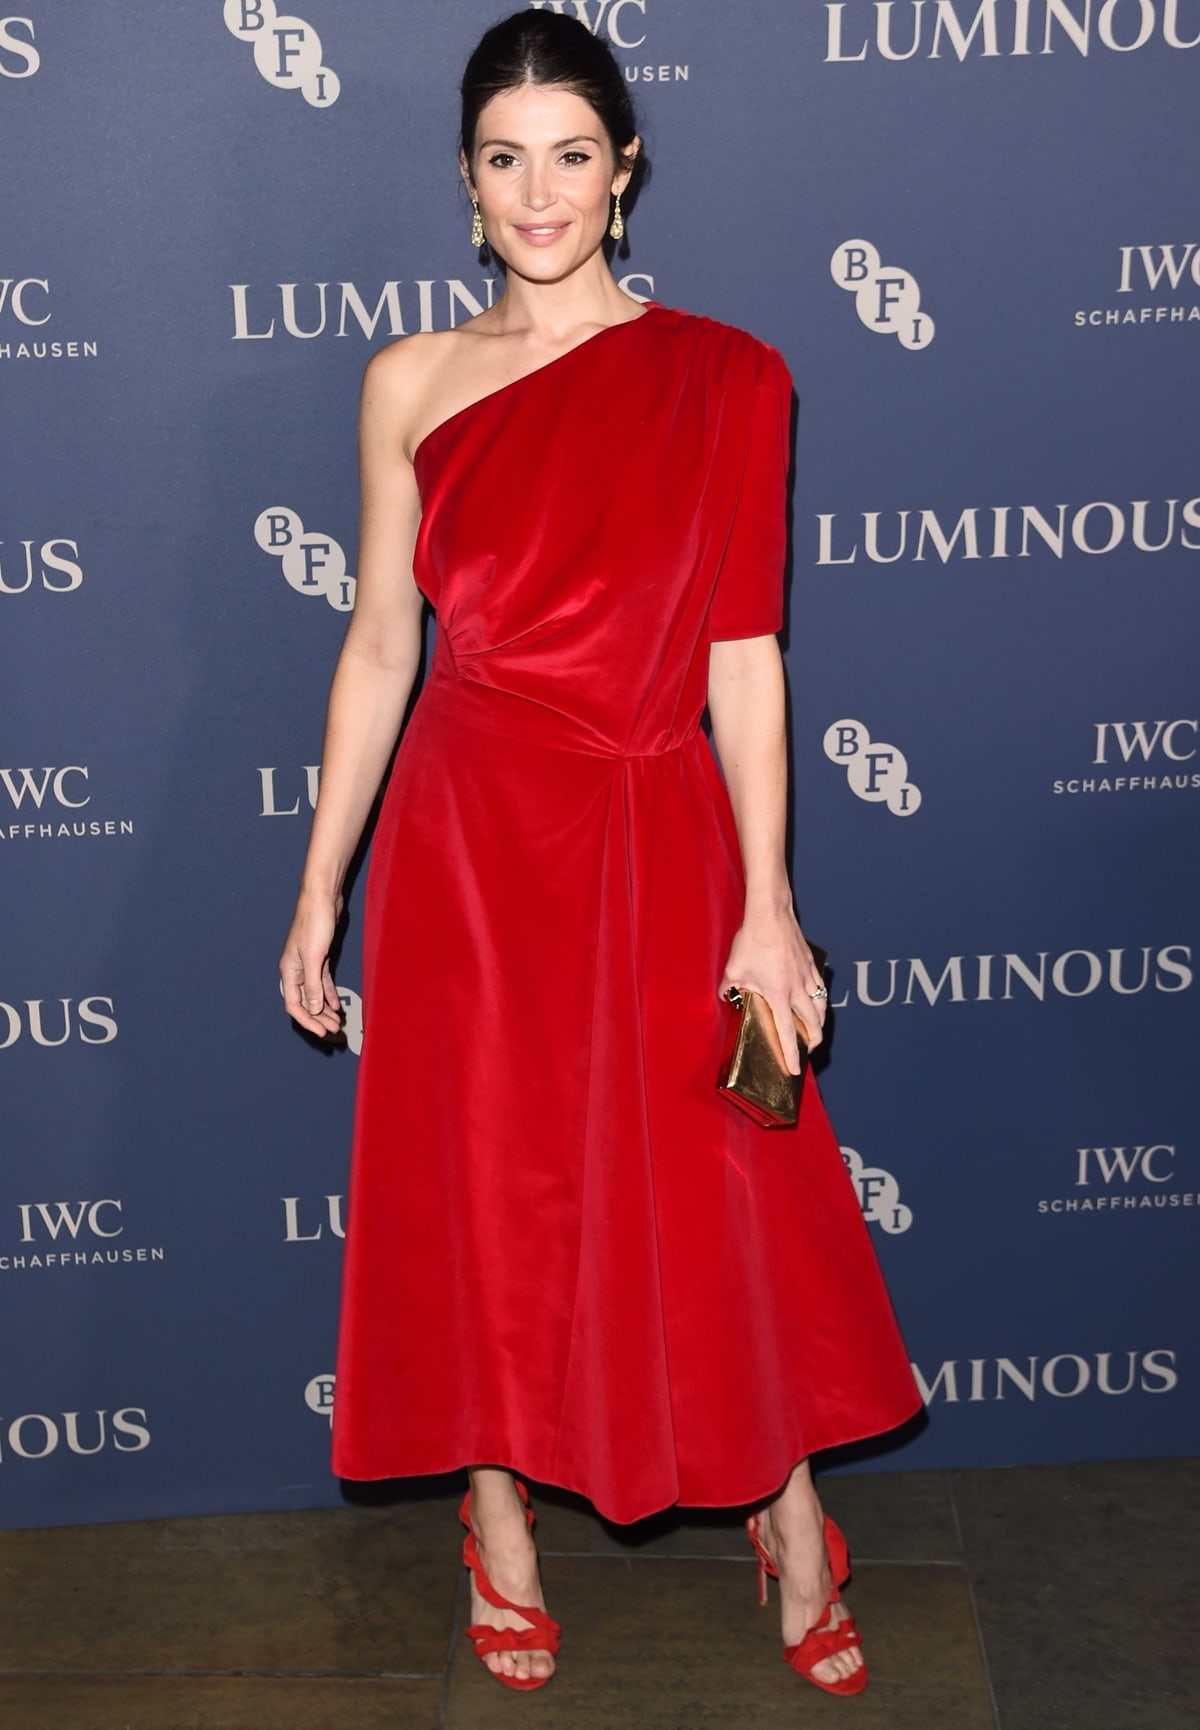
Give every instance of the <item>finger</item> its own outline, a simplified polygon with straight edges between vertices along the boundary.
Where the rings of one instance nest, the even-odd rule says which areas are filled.
[[[342,1021],[341,1005],[334,991],[326,988],[323,981],[321,986],[315,990],[310,987],[301,993],[301,1003],[309,1017],[320,1022],[324,1028],[335,1031],[340,1029]]]
[[[768,999],[782,1050],[785,1064],[791,1074],[799,1074],[802,1068],[799,1047],[799,1038],[790,1006],[782,1006]]]
[[[810,998],[794,1003],[793,1009],[803,1026],[805,1043],[810,1053],[823,1042],[823,1003],[814,1003]]]
[[[340,1016],[327,1002],[322,978],[326,963],[298,952],[281,962],[280,973],[284,991],[285,1006],[289,1014],[303,1028],[320,1036],[338,1031],[340,1027]],[[322,980],[321,985],[315,993],[306,982],[310,979]]]

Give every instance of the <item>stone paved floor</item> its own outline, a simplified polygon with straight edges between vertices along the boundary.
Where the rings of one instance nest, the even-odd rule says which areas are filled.
[[[467,1603],[456,1521],[458,1486],[442,1483],[387,1506],[0,1533],[0,1728],[15,1730],[496,1730],[521,1724],[551,1730],[765,1730],[853,1722],[856,1730],[1195,1730],[1200,1720],[1200,1645],[1189,1627],[1200,1584],[1200,1460],[825,1478],[821,1494],[849,1536],[856,1570],[848,1596],[866,1636],[872,1686],[852,1702],[825,1696],[793,1677],[780,1660],[776,1616],[757,1608],[753,1562],[738,1522],[725,1513],[611,1529],[569,1496],[535,1489],[547,1600],[565,1629],[559,1674],[545,1691],[518,1695],[492,1682],[460,1635]]]

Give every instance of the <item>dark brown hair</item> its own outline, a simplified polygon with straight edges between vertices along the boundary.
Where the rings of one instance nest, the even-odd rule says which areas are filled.
[[[460,144],[469,165],[472,161],[478,121],[483,108],[493,97],[527,84],[561,87],[585,99],[600,118],[620,167],[630,167],[629,148],[638,133],[637,117],[623,75],[610,50],[578,20],[556,12],[526,8],[509,16],[485,32],[469,59],[461,83],[462,111]],[[630,201],[647,170],[642,150],[633,165],[634,176],[629,189]]]

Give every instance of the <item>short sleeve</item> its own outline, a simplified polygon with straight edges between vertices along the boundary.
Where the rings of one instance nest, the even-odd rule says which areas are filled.
[[[713,641],[778,633],[783,623],[784,577],[787,549],[787,482],[790,458],[792,379],[779,353],[762,345],[760,370],[752,399],[742,484],[709,615],[709,637]]]

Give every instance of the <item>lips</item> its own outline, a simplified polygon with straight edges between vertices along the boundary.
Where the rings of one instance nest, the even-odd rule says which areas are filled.
[[[540,224],[514,225],[516,232],[520,234],[524,240],[533,245],[544,246],[552,244],[570,227],[569,223],[557,223],[555,224]]]

